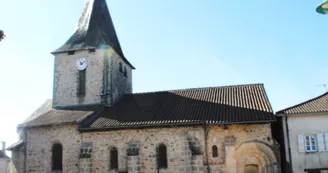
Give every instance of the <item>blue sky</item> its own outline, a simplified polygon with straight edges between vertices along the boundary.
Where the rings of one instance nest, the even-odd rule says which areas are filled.
[[[202,1],[190,0],[107,0],[109,8],[124,53],[129,60],[136,68],[133,75],[133,91],[138,92],[229,85],[255,83],[264,83],[268,95],[274,110],[276,111],[324,93],[326,89],[319,85],[328,84],[328,50],[328,16],[317,14],[315,9],[322,0],[302,1],[267,0],[235,1],[211,0]],[[85,4],[85,0],[59,0],[53,1],[35,0],[31,1],[21,0],[2,2],[0,13],[0,27],[7,36],[0,44],[0,58],[1,62],[0,75],[1,80],[0,91],[0,103],[2,123],[0,127],[0,140],[6,140],[9,145],[17,140],[15,128],[17,124],[21,122],[26,118],[47,99],[52,97],[53,67],[54,56],[49,53],[64,43],[72,34]]]

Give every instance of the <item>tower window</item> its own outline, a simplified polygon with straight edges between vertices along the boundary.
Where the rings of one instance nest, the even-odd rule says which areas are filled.
[[[127,71],[126,67],[124,67],[124,71],[123,72],[125,77],[127,77]]]
[[[63,153],[62,149],[62,145],[60,144],[54,144],[52,148],[52,170],[55,171],[62,171],[62,153]]]
[[[74,55],[75,53],[75,51],[68,51],[68,55]]]
[[[122,72],[123,72],[123,67],[121,61],[119,64],[119,71]]]
[[[212,157],[218,157],[218,149],[216,145],[215,144],[212,148]]]
[[[167,149],[165,145],[164,144],[160,144],[162,145],[159,145],[158,150],[158,167],[161,168],[165,168],[169,167],[167,165]]]
[[[110,169],[118,169],[118,153],[117,148],[114,147],[110,149]]]
[[[79,79],[78,83],[79,81],[78,90],[78,96],[84,96],[86,92],[86,70],[83,70],[79,71]]]

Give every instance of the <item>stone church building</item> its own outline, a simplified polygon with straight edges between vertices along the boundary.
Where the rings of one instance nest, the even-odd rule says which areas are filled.
[[[25,121],[18,125],[19,141],[8,148],[12,153],[12,159],[18,173],[169,173],[280,173],[279,145],[273,137],[272,125],[276,120],[264,88],[263,84],[255,84],[187,89],[142,93],[132,93],[132,72],[135,68],[124,55],[114,28],[112,20],[105,0],[89,0],[79,21],[78,28],[65,44],[51,53],[55,56],[54,67],[54,76],[53,96],[52,100],[48,100]]]

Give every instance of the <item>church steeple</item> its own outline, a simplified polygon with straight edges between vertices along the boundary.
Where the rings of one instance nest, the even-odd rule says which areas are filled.
[[[85,8],[79,21],[77,31],[68,39],[64,45],[52,53],[55,55],[54,72],[53,108],[59,108],[98,104],[102,104],[106,106],[111,106],[125,94],[132,93],[132,71],[134,68],[130,62],[124,56],[105,0],[88,0]]]
[[[124,58],[123,52],[122,50],[117,36],[115,30],[108,8],[105,0],[88,0],[85,8],[79,21],[77,30],[69,39],[65,44],[53,52],[51,53],[58,53],[70,51],[90,49],[94,49],[98,48],[103,45],[110,46],[121,56]]]

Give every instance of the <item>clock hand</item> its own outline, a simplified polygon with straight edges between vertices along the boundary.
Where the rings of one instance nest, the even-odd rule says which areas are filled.
[[[80,59],[79,61],[81,66],[83,64],[83,62],[82,64]]]

